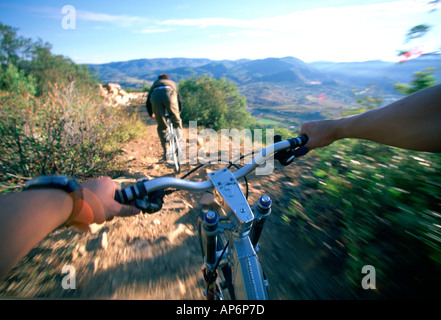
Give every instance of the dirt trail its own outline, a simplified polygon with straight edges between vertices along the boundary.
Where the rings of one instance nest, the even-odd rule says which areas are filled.
[[[202,262],[196,229],[197,214],[199,210],[197,201],[204,195],[180,191],[166,197],[163,210],[154,214],[115,219],[96,227],[91,233],[81,234],[72,229],[64,229],[53,232],[28,254],[0,285],[0,296],[32,298],[133,299],[203,299],[204,284],[200,269]],[[299,173],[300,165],[276,170],[274,174],[262,177],[249,176],[251,204],[266,191],[273,199],[273,213],[266,223],[261,239],[261,261],[270,283],[270,295],[272,299],[328,299],[345,297],[337,274],[323,266],[323,261],[331,256],[322,248],[308,245],[292,228],[286,225],[277,209],[286,207],[290,201],[285,191],[296,187],[295,178]],[[148,136],[131,141],[124,147],[124,156],[129,160],[125,176],[115,180],[124,186],[144,177],[153,178],[173,174],[173,169],[158,163],[161,152],[155,121],[147,118],[146,113],[142,113],[148,127]],[[75,289],[63,289],[62,284],[67,274],[62,271],[65,265],[74,266],[76,273]],[[191,176],[190,180],[205,179],[206,170],[202,169],[199,173]],[[188,165],[183,168],[184,173],[191,169]]]

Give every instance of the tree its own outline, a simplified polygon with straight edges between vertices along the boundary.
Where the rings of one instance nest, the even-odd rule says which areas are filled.
[[[413,40],[421,38],[425,36],[433,27],[427,24],[423,23],[415,26],[408,30],[404,42],[407,43],[411,42]],[[416,46],[412,49],[398,50],[398,56],[404,56],[404,61],[406,61],[413,57],[410,56],[418,56],[424,53]],[[441,2],[441,0],[431,0],[426,4],[434,7],[429,12],[433,12],[437,10],[437,4]]]
[[[5,25],[0,22],[0,63],[2,67],[6,67],[10,63],[17,65],[19,61],[25,59],[29,53],[31,39],[25,38],[17,35],[17,31],[18,29]]]
[[[401,93],[407,95],[409,95],[422,89],[430,87],[436,85],[437,82],[433,72],[437,69],[433,68],[425,68],[424,71],[415,72],[412,80],[410,84],[406,84],[398,83],[394,84],[395,89]]]
[[[245,97],[239,94],[236,86],[231,82],[224,79],[217,80],[206,76],[202,77],[192,77],[186,80],[179,81],[179,89],[183,102],[183,110],[181,115],[184,122],[193,121],[197,121],[199,125],[212,128],[218,130],[226,128],[233,129],[242,129],[250,126],[254,121],[250,113],[244,109],[247,106]]]
[[[89,71],[88,67],[75,64],[71,59],[61,55],[55,55],[51,53],[52,46],[48,43],[41,40],[34,42],[29,38],[25,38],[17,34],[17,29],[0,23],[0,89],[8,91],[12,87],[19,83],[22,85],[33,83],[34,89],[29,91],[29,87],[24,91],[33,92],[39,96],[46,94],[52,85],[56,84],[65,86],[73,82],[78,90],[88,90],[96,84],[97,80]]]
[[[48,43],[40,40],[32,45],[32,60],[28,62],[26,68],[27,72],[33,75],[37,79],[38,85],[37,95],[40,96],[48,92],[51,85],[56,83],[60,85],[67,85],[70,83],[75,81],[76,87],[79,90],[89,89],[96,81],[90,73],[87,66],[80,66],[76,64],[70,59],[61,55],[55,55],[51,53],[52,46]]]
[[[411,28],[406,35],[406,42],[408,42],[414,39],[420,38],[421,37],[425,35],[431,28],[431,26],[424,24],[419,24],[421,25],[417,25]]]

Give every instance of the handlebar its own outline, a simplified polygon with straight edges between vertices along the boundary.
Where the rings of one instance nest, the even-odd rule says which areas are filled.
[[[205,191],[213,188],[213,184],[211,180],[199,182],[190,181],[171,177],[162,177],[150,180],[140,180],[133,186],[121,190],[117,190],[115,194],[115,200],[120,203],[125,204],[129,204],[134,202],[138,199],[142,199],[150,195],[155,192],[170,188],[189,191]],[[284,162],[289,164],[296,155],[295,151],[299,150],[298,148],[302,147],[307,143],[308,138],[305,134],[297,137],[278,142],[264,149],[252,159],[252,161],[243,167],[233,172],[232,173],[235,178],[239,179],[247,175],[257,167],[262,164],[273,155],[276,154],[276,158],[284,165]],[[285,158],[286,156],[289,157],[289,161],[282,161],[281,158]],[[304,155],[307,151],[301,153],[297,153],[297,155]],[[283,157],[277,157],[278,153],[283,155]]]

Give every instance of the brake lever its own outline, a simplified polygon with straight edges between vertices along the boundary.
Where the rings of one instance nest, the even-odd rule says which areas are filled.
[[[298,148],[292,148],[280,151],[275,154],[274,158],[279,161],[280,165],[287,166],[293,162],[295,158],[297,158],[304,155],[309,152],[309,150],[306,146],[302,146]],[[280,134],[276,134],[275,136],[274,134],[274,143],[276,143],[282,141],[282,137]]]
[[[118,202],[122,204],[131,204],[142,211],[144,213],[152,214],[162,209],[164,195],[169,194],[164,190],[159,190],[152,192],[148,193],[144,185],[144,182],[149,179],[145,178],[137,181],[136,185],[126,189],[130,191],[131,196],[136,196],[135,200],[130,201],[127,195],[128,191],[124,192],[116,189],[114,199]]]
[[[159,190],[154,192],[153,192],[146,196],[145,196],[141,199],[136,199],[134,203],[135,207],[139,209],[144,213],[146,213],[151,214],[161,210],[162,209],[163,201],[165,194],[164,190]]]

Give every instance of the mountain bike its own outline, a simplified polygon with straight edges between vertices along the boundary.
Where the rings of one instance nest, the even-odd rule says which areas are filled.
[[[305,154],[307,150],[304,146],[309,138],[305,135],[281,141],[281,136],[275,136],[275,144],[263,149],[247,164],[240,168],[233,163],[226,167],[208,174],[208,180],[200,182],[189,181],[182,178],[162,177],[150,180],[140,180],[134,185],[124,189],[116,191],[115,198],[118,202],[126,204],[133,204],[146,213],[154,213],[162,208],[162,200],[165,195],[178,190],[186,190],[192,192],[199,192],[213,190],[220,197],[222,206],[217,212],[213,210],[202,210],[198,218],[198,233],[204,264],[202,269],[205,282],[204,294],[208,300],[228,299],[237,300],[264,300],[269,299],[268,288],[269,284],[258,258],[259,247],[258,243],[266,220],[271,213],[271,198],[267,195],[262,195],[255,205],[250,206],[248,202],[248,184],[244,194],[238,182],[243,177],[247,183],[246,176],[273,156],[283,165],[288,165],[297,157]],[[233,166],[237,167],[235,171],[229,170]]]
[[[178,137],[177,131],[173,124],[171,120],[172,116],[171,116],[166,109],[164,116],[166,119],[168,129],[167,134],[167,143],[169,144],[169,148],[166,156],[169,163],[172,164],[175,172],[179,173],[181,169],[181,160],[183,155],[181,154],[182,150],[180,146],[179,135]]]

